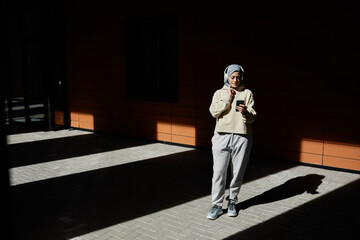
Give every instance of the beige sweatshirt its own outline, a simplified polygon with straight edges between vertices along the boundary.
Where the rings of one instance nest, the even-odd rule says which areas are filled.
[[[240,85],[238,88],[234,89],[236,93],[232,99],[227,92],[228,87],[224,85],[222,89],[217,90],[214,94],[210,108],[210,112],[216,119],[215,133],[227,133],[248,134],[252,134],[251,123],[255,121],[256,116],[255,105],[252,92],[250,90],[246,89],[244,85]],[[239,112],[236,112],[236,100],[243,100],[247,108],[248,113],[244,115]]]

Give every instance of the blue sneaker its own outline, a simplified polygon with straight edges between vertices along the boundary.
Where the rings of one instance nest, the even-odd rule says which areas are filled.
[[[207,216],[208,219],[213,220],[217,218],[219,216],[223,214],[222,206],[214,205],[213,206],[210,210],[210,211]]]
[[[236,202],[232,200],[230,200],[228,204],[228,208],[227,215],[231,217],[236,217],[238,214],[236,208],[235,202],[236,204]]]

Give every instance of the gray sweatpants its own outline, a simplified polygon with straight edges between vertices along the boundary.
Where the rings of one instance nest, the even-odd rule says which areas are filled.
[[[248,135],[225,133],[218,134],[215,134],[212,138],[213,167],[212,190],[212,204],[222,206],[225,194],[227,171],[230,161],[231,161],[232,178],[230,183],[229,192],[229,199],[236,201],[243,181],[243,177],[249,160],[252,143],[252,136]]]

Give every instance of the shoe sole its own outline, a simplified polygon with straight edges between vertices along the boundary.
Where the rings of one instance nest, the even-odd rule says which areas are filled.
[[[215,220],[216,219],[224,213],[222,212],[218,214],[213,218],[209,216],[207,216],[207,219],[211,220]]]
[[[235,217],[239,214],[230,214],[232,213],[228,214],[230,213],[226,214],[230,217]]]

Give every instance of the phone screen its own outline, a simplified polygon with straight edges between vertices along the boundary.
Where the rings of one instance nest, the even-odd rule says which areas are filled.
[[[236,107],[242,104],[243,105],[244,104],[244,100],[237,100],[236,103]],[[237,112],[238,112],[237,108],[236,111]]]

